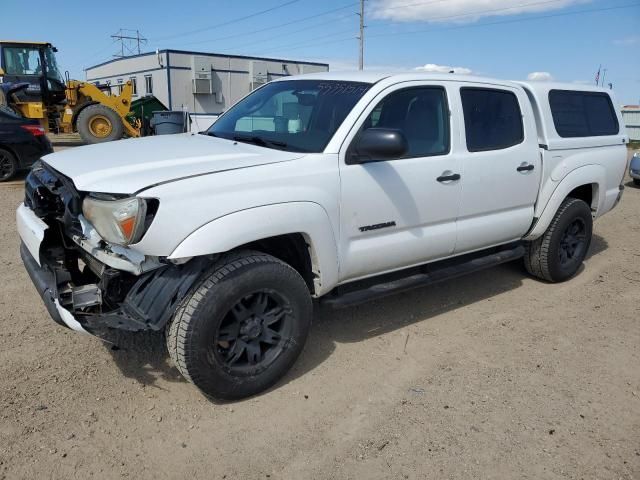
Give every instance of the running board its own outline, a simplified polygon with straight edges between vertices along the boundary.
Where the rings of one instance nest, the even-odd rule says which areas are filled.
[[[526,253],[523,245],[516,245],[487,255],[464,255],[459,260],[455,258],[425,265],[417,270],[413,269],[409,270],[420,272],[385,282],[373,284],[369,283],[367,287],[356,289],[352,288],[341,294],[338,286],[336,294],[329,294],[321,299],[321,303],[336,308],[342,308],[357,305],[378,298],[402,292],[448,280],[521,258]],[[345,287],[352,287],[348,283]]]

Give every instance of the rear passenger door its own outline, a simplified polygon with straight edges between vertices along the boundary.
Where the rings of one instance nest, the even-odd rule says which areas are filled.
[[[456,253],[462,253],[508,242],[521,238],[530,228],[539,187],[541,171],[541,161],[537,139],[537,132],[531,107],[523,90],[518,88],[480,85],[462,85],[458,90],[464,121],[464,128],[461,133],[466,150],[462,164],[462,197],[457,229]]]

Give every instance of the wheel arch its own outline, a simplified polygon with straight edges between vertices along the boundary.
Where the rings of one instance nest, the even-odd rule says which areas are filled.
[[[322,206],[313,202],[290,202],[256,207],[232,213],[214,220],[198,228],[183,240],[167,258],[176,259],[228,252],[232,250],[249,248],[270,254],[290,264],[303,276],[314,296],[319,296],[329,291],[338,282],[338,256],[336,240],[333,228],[328,215]]]
[[[578,198],[585,201],[591,208],[593,217],[596,218],[604,205],[605,199],[606,171],[602,165],[588,165],[576,169],[565,176],[561,181],[551,188],[551,182],[541,190],[547,190],[552,193],[547,193],[548,199],[542,206],[538,205],[537,219],[529,232],[524,238],[529,241],[535,239],[543,234],[551,223],[562,202],[568,197]]]

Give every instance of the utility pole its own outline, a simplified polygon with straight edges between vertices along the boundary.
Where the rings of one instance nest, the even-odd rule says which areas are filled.
[[[602,87],[606,86],[605,85],[605,78],[607,70],[606,68],[603,69],[602,82]]]
[[[360,19],[359,30],[359,70],[363,70],[364,64],[364,30],[365,26],[364,21],[364,6],[365,0],[360,0],[360,10],[359,14]]]

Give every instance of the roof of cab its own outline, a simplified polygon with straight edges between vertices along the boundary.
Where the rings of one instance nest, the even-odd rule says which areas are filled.
[[[386,79],[393,80],[399,82],[416,80],[439,81],[452,81],[482,83],[515,87],[520,87],[514,82],[486,77],[482,77],[463,74],[439,73],[429,73],[416,71],[398,72],[370,71],[333,71],[329,72],[318,72],[280,78],[275,81],[302,80],[306,79],[311,80],[339,81],[360,82],[373,84]]]
[[[399,72],[369,71],[332,71],[328,72],[318,72],[292,76],[282,77],[274,81],[300,80],[307,79],[311,80],[344,81],[368,83],[373,84],[386,79],[393,80],[399,82],[416,80],[439,81],[451,81],[479,83],[508,86],[517,88],[521,87],[533,93],[536,97],[545,98],[550,90],[566,90],[604,92],[611,95],[611,90],[586,84],[552,82],[542,81],[523,81],[505,80],[488,77],[449,73],[431,73],[415,71]]]
[[[0,44],[4,44],[31,45],[38,45],[47,46],[52,44],[49,42],[29,41],[7,40],[0,40]]]

